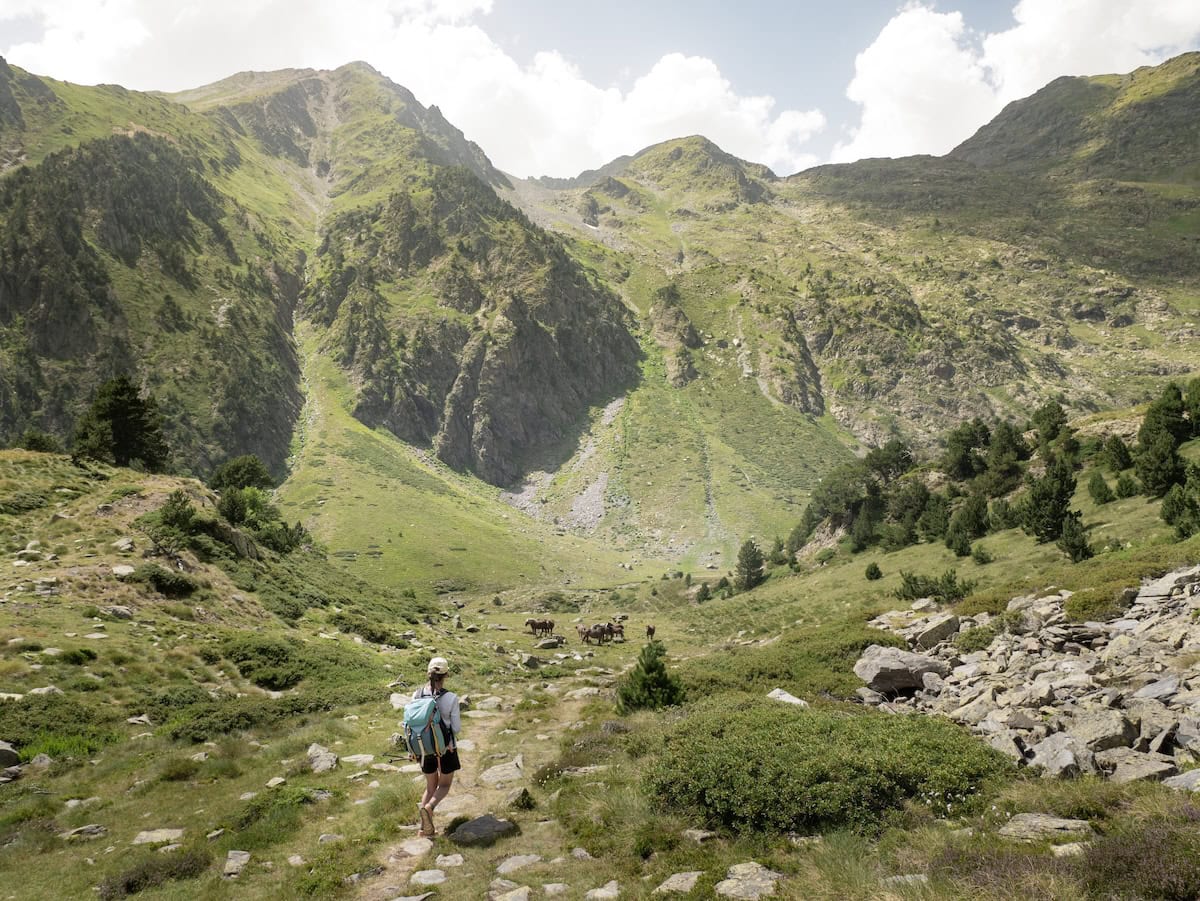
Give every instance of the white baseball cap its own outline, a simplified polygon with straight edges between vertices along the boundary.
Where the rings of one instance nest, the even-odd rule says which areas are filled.
[[[445,657],[433,657],[429,663],[427,669],[427,674],[434,674],[445,675],[449,673],[449,664]]]

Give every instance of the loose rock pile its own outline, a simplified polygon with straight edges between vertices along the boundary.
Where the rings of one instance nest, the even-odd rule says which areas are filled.
[[[894,611],[878,617],[870,625],[902,634],[913,650],[869,646],[855,666],[855,673],[868,684],[858,692],[863,701],[890,712],[941,714],[971,728],[995,748],[1053,778],[1098,773],[1117,783],[1159,779],[1172,788],[1200,791],[1200,768],[1179,772],[1200,760],[1200,565],[1168,574],[1129,591],[1131,604],[1123,618],[1110,622],[1071,622],[1064,612],[1067,591],[1011,599],[1005,619],[1007,631],[997,635],[985,649],[963,654],[952,640],[965,629],[989,627],[993,620],[987,613],[961,619],[950,613],[928,613],[930,603],[919,600],[912,611]]]

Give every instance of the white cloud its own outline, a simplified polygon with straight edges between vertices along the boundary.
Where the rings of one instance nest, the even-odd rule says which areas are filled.
[[[889,21],[872,44],[856,58],[856,72],[846,94],[862,107],[859,125],[833,152],[834,161],[918,153],[943,154],[971,135],[1011,101],[1028,95],[1060,75],[1089,75],[1128,71],[1138,66],[1155,64],[1200,43],[1200,3],[1190,0],[1020,0],[1013,9],[1014,27],[988,36],[972,32],[960,12],[939,13],[921,4],[910,4]]]
[[[328,68],[361,58],[415,93],[424,103],[434,103],[502,168],[519,175],[571,175],[647,145],[687,134],[702,133],[732,153],[789,174],[815,161],[803,145],[826,124],[820,111],[778,110],[772,97],[739,95],[712,60],[672,53],[663,57],[626,90],[595,85],[557,51],[541,52],[523,67],[487,35],[479,20],[491,10],[492,0],[344,0],[336,5],[316,0],[6,0],[0,21],[28,15],[40,18],[46,30],[41,40],[0,48],[9,61],[38,73],[85,83],[116,82],[132,88],[174,90],[201,85],[243,70],[310,66]]]

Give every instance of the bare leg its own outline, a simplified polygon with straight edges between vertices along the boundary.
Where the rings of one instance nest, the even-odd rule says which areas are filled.
[[[426,778],[426,788],[423,794],[420,804],[421,807],[429,806],[430,802],[434,797],[439,785],[439,774],[437,771],[425,774]]]
[[[428,809],[433,810],[445,798],[451,789],[454,777],[453,773],[447,774],[431,774],[437,777],[435,788],[431,798],[423,803]]]

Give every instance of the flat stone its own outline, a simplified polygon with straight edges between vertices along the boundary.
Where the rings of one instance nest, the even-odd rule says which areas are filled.
[[[1146,685],[1134,693],[1133,697],[1140,699],[1150,699],[1164,701],[1178,693],[1180,686],[1180,681],[1178,676],[1173,675]]]
[[[266,787],[273,788],[286,784],[286,779],[282,777],[274,777],[266,782]]]
[[[592,686],[586,686],[581,688],[576,689],[566,692],[563,697],[569,700],[582,700],[600,695],[600,689]]]
[[[90,840],[101,837],[107,834],[107,828],[99,824],[89,824],[61,833],[59,837],[68,842],[73,842]]]
[[[500,894],[493,895],[494,901],[530,901],[532,894],[532,889],[527,886],[521,886]]]
[[[12,745],[7,742],[0,741],[0,768],[5,768],[20,765],[21,762],[19,754]]]
[[[344,840],[344,836],[340,834],[328,833],[319,835],[318,840],[318,844],[326,844],[340,842]]]
[[[429,838],[421,837],[417,837],[406,840],[400,844],[400,849],[406,856],[417,858],[422,857],[430,853],[433,848],[433,843]]]
[[[694,889],[700,877],[704,875],[703,871],[688,871],[674,874],[662,883],[654,890],[653,894],[688,894]]]
[[[298,854],[292,854],[287,859],[287,863],[293,867],[300,867],[305,866],[307,862],[305,858]]]
[[[767,693],[767,697],[770,699],[804,708],[809,706],[808,702],[791,694],[780,688],[776,688]]]
[[[613,879],[600,888],[593,889],[585,893],[585,901],[611,901],[620,897],[620,888],[619,883]]]
[[[683,837],[699,844],[712,840],[718,837],[718,833],[710,831],[697,829],[687,829],[682,832]]]
[[[1184,791],[1200,792],[1200,769],[1193,769],[1164,780],[1163,785],[1172,789]]]
[[[496,872],[500,875],[508,875],[521,869],[539,862],[543,859],[540,855],[532,854],[525,855],[515,855],[507,858],[498,865]]]
[[[731,866],[727,872],[727,878],[715,886],[715,894],[744,901],[755,901],[760,898],[774,895],[777,881],[781,878],[781,874],[772,871],[754,861]]]
[[[1029,762],[1030,767],[1040,767],[1047,777],[1071,777],[1087,774],[1096,774],[1097,768],[1095,756],[1082,741],[1066,733],[1055,733],[1032,747]]]
[[[124,578],[134,575],[135,569],[133,566],[126,564],[112,566],[111,570],[113,575],[119,578]]]
[[[926,885],[929,881],[929,877],[925,874],[903,874],[884,878],[881,880],[881,884],[888,887],[905,887]]]
[[[490,767],[479,775],[479,779],[486,784],[494,787],[505,783],[518,781],[523,778],[523,755],[517,755],[511,762]]]
[[[1047,841],[1059,838],[1091,838],[1094,834],[1092,828],[1086,820],[1060,818],[1048,814],[1032,813],[1022,813],[1014,816],[999,832],[1000,836],[1021,841]]]
[[[1144,753],[1127,759],[1118,765],[1108,780],[1118,785],[1141,781],[1161,781],[1178,773],[1178,768],[1173,759],[1162,754]]]
[[[569,884],[563,883],[549,883],[541,885],[545,897],[558,897],[567,894],[570,889]]]
[[[249,852],[238,850],[230,850],[227,855],[223,871],[223,876],[227,878],[235,878],[241,874],[251,857]]]
[[[349,755],[342,758],[341,761],[355,767],[366,766],[372,764],[375,758],[374,754],[358,754],[356,755]]]
[[[183,838],[184,830],[178,829],[166,828],[139,832],[132,841],[132,845],[153,844],[160,844],[177,841]]]
[[[449,839],[456,844],[464,846],[489,846],[501,838],[516,834],[520,831],[516,824],[510,821],[498,818],[490,814],[486,814],[462,824],[449,835]]]
[[[428,870],[422,870],[414,872],[410,878],[410,883],[420,886],[430,886],[439,885],[446,881],[447,876],[443,870],[437,869],[432,869]]]
[[[462,855],[457,853],[448,855],[439,855],[435,862],[439,868],[454,868],[464,866],[464,859]]]
[[[1057,858],[1070,858],[1083,856],[1086,852],[1088,845],[1087,843],[1074,842],[1051,847],[1053,856]]]
[[[588,861],[596,859],[585,848],[579,847],[574,847],[571,852],[571,857],[577,860]]]
[[[1076,717],[1067,727],[1066,732],[1084,743],[1089,750],[1096,752],[1118,747],[1129,747],[1137,737],[1139,731],[1119,710],[1102,709],[1084,713]]]
[[[959,629],[960,622],[958,617],[953,614],[943,614],[933,618],[921,631],[916,638],[916,645],[924,649],[931,649],[941,642],[955,634]]]

